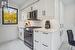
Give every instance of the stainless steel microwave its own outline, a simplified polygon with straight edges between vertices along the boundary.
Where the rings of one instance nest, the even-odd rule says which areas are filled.
[[[36,20],[37,18],[37,12],[39,11],[35,10],[28,13],[28,19]]]

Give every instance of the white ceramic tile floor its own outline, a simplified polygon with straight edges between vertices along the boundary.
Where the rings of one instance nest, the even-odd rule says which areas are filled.
[[[32,50],[26,46],[25,45],[21,40],[18,39],[4,44],[2,45],[0,45],[0,50]]]
[[[71,50],[71,46],[67,43],[63,43],[59,49],[60,50]],[[72,45],[72,50],[75,50],[75,47],[73,46]]]
[[[14,40],[4,44],[0,45],[0,50],[32,50],[28,47],[24,45],[26,44],[22,43],[24,42],[18,39],[16,40]],[[68,44],[67,43],[63,43],[59,50],[70,50],[70,48]],[[74,46],[72,50],[75,50],[75,48]]]
[[[67,43],[63,43],[60,48],[59,50],[70,50],[69,45]]]

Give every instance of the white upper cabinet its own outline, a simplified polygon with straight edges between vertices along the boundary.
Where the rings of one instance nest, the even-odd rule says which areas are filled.
[[[46,16],[50,17],[48,16],[53,17],[54,15],[54,0],[40,0],[40,1],[33,5],[32,4],[33,10],[36,10],[37,8],[38,12],[38,18],[43,17],[48,17]]]
[[[43,8],[43,10],[44,12],[45,10],[45,16],[54,16],[54,0],[43,0],[43,4],[42,2]],[[42,14],[43,13],[44,13],[43,11]]]
[[[28,12],[33,11],[33,10],[38,10],[38,14],[37,14],[37,17],[38,19],[42,19],[43,17],[47,17],[48,16],[48,17],[54,17],[54,10],[55,10],[55,7],[54,7],[55,5],[54,4],[55,3],[54,0],[39,0],[39,1],[33,4],[32,4],[24,9],[22,10],[24,13],[23,13],[25,15],[25,17],[28,16],[27,14],[28,14]],[[26,15],[25,14],[26,14]]]

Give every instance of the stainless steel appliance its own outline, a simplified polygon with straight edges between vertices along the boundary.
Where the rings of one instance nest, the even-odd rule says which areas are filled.
[[[37,15],[38,11],[36,10],[32,10],[34,11],[30,11],[28,14],[28,19],[35,20],[37,19]]]
[[[25,28],[24,31],[24,38],[25,46],[26,44],[29,48],[33,49],[33,29],[32,28],[28,28],[28,31],[27,28]]]

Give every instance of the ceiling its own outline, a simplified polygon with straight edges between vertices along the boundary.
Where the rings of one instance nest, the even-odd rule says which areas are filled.
[[[30,0],[10,0],[12,1],[17,5],[20,7],[26,3],[26,2]],[[68,5],[67,4],[75,3],[75,0],[63,0],[64,4]],[[33,1],[35,0],[31,0]]]
[[[63,0],[64,4],[68,5],[69,4],[75,3],[75,0]]]
[[[27,1],[29,0],[12,0],[16,5],[21,6]]]
[[[18,8],[20,8],[23,7],[26,4],[27,5],[27,3],[31,3],[37,0],[7,0],[8,2],[10,2],[10,3],[14,3],[15,5],[17,5]],[[3,1],[3,0],[0,0],[0,3],[1,3],[1,1]],[[6,1],[6,0],[5,0]],[[1,4],[0,4],[1,5]]]
[[[8,0],[15,3],[13,4],[15,4],[19,7],[23,6],[27,1],[30,1],[28,0]],[[75,0],[63,0],[64,4],[68,4],[75,3]],[[2,0],[0,0],[1,3]],[[31,0],[33,1],[35,0]]]
[[[39,1],[40,0],[8,0],[14,3],[15,4],[20,8],[24,6],[26,6],[32,4],[34,2]]]

